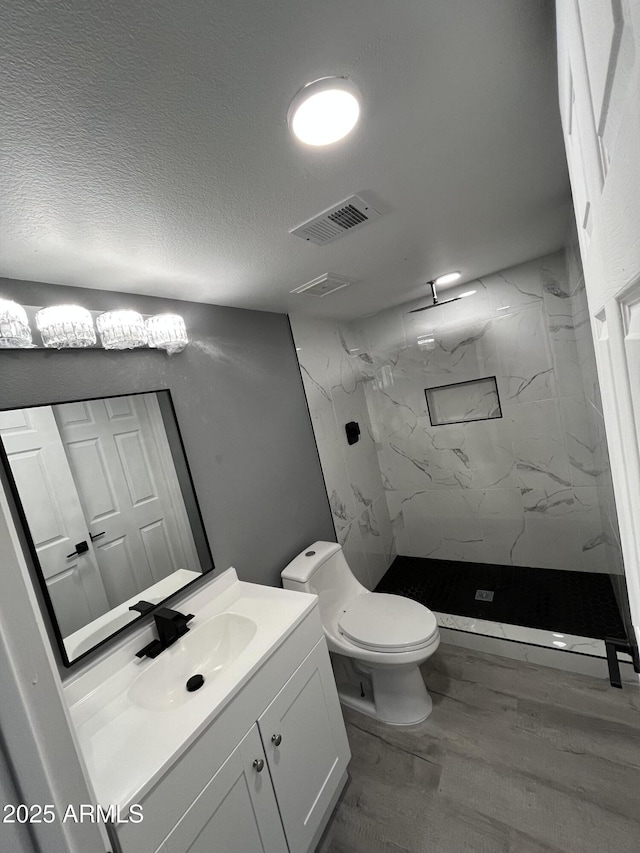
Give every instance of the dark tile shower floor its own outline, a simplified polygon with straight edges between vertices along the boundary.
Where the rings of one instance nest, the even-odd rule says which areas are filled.
[[[434,611],[601,639],[608,637],[625,638],[625,632],[616,602],[610,577],[606,574],[509,566],[398,556],[377,586],[375,591],[400,594],[418,601]],[[475,598],[477,590],[494,591],[493,601],[480,601]]]

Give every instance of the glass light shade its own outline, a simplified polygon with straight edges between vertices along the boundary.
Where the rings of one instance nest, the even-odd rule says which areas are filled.
[[[35,320],[37,327],[41,334],[45,347],[64,348],[81,348],[96,345],[96,334],[94,329],[92,316],[88,310],[76,305],[61,305],[44,308],[37,312]]]
[[[184,321],[180,315],[172,314],[162,314],[150,317],[146,322],[146,328],[148,336],[148,346],[155,348],[164,349],[170,354],[181,352],[189,342]]]
[[[349,79],[326,77],[308,84],[296,94],[289,108],[288,121],[292,134],[303,143],[313,146],[324,146],[335,142],[346,136],[356,124],[360,115],[359,91]]]
[[[27,314],[22,306],[11,300],[0,299],[0,348],[29,348],[33,347],[31,330],[29,324]]]
[[[102,344],[105,349],[116,350],[131,349],[145,345],[147,341],[147,333],[143,317],[137,312],[130,310],[116,310],[103,313],[97,317],[96,324]]]

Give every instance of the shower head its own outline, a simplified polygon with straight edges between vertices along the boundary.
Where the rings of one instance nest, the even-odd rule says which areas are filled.
[[[433,302],[429,305],[417,309],[413,309],[407,313],[416,313],[450,303],[451,303],[472,295],[476,293],[475,290],[464,292],[458,296],[443,300],[439,300],[436,291],[436,283],[438,279],[427,282],[430,286],[431,289]]]

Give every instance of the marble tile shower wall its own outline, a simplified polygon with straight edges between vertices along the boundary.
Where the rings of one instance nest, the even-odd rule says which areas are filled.
[[[372,590],[386,571],[395,556],[392,529],[378,463],[363,385],[368,378],[362,371],[359,348],[351,340],[351,330],[348,325],[294,315],[290,318],[308,404],[337,536],[352,570],[362,584]],[[361,430],[359,442],[348,446],[344,424],[356,420]]]
[[[447,297],[475,289],[474,296],[413,315],[407,311],[428,303],[428,298],[393,309],[354,324],[354,349],[368,378],[364,385],[397,551],[403,555],[589,571],[622,571],[615,558],[616,540],[601,503],[609,500],[605,437],[591,411],[596,401],[585,394],[585,386],[597,389],[597,377],[582,370],[591,330],[584,321],[584,289],[573,269],[570,283],[563,251],[480,279],[448,293]],[[433,427],[428,416],[424,388],[487,377],[496,376],[502,411],[502,418]]]

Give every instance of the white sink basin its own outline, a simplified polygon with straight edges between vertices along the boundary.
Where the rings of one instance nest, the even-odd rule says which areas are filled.
[[[126,807],[141,800],[168,769],[252,677],[281,642],[317,604],[316,596],[239,581],[233,567],[217,576],[205,581],[171,605],[183,613],[196,613],[187,634],[153,660],[139,660],[135,655],[155,634],[150,624],[133,630],[131,635],[63,685],[82,753],[99,802]],[[186,681],[198,673],[206,679],[199,691],[187,692]]]
[[[232,613],[223,613],[212,618],[190,631],[157,658],[129,687],[128,696],[133,703],[144,709],[155,711],[179,708],[192,698],[207,692],[218,676],[225,671],[240,657],[256,634],[257,626],[253,620],[243,615]],[[188,692],[186,682],[194,675],[203,675],[204,683],[196,692]]]

